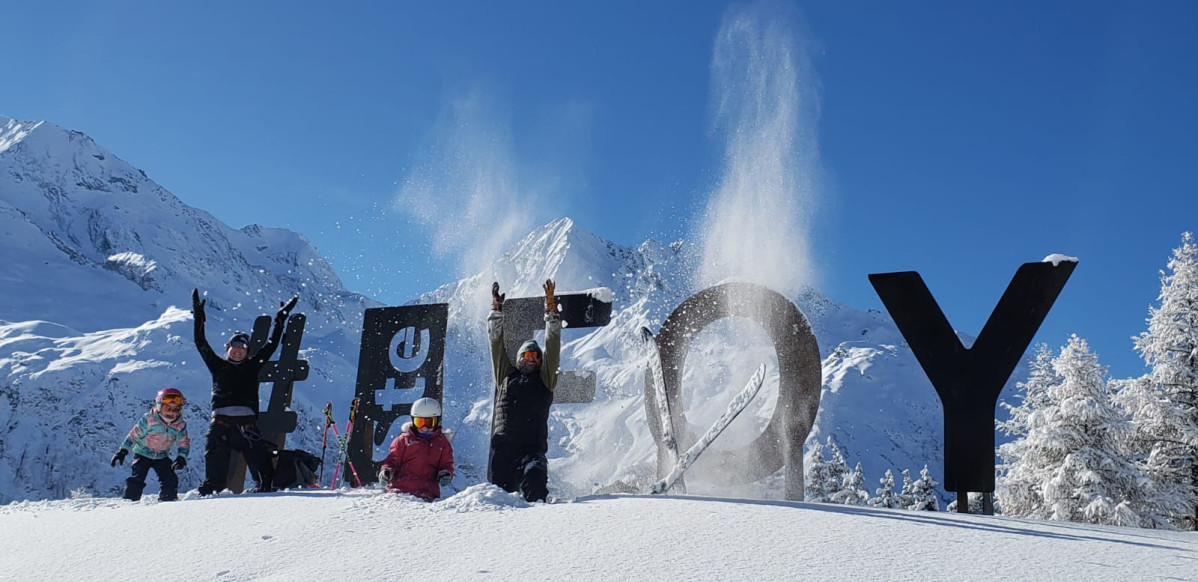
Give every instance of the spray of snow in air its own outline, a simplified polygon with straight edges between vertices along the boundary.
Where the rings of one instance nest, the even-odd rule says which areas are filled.
[[[433,251],[439,256],[457,258],[457,274],[463,276],[477,273],[488,267],[501,251],[532,228],[536,219],[536,196],[521,186],[513,159],[511,137],[505,125],[494,120],[498,117],[484,98],[478,93],[447,102],[435,124],[424,158],[410,171],[395,200],[395,208],[412,216],[430,231]]]
[[[715,43],[712,65],[712,94],[716,129],[727,139],[721,181],[710,196],[698,235],[704,253],[698,276],[704,287],[728,279],[761,284],[791,297],[811,283],[814,275],[808,231],[817,196],[818,153],[815,130],[818,113],[818,83],[805,53],[785,19],[769,12],[765,3],[729,12],[725,17]]]
[[[726,141],[721,178],[712,192],[696,233],[703,257],[694,276],[700,288],[732,280],[761,284],[794,300],[815,278],[809,230],[817,200],[818,152],[815,132],[818,115],[818,83],[794,25],[799,20],[775,4],[762,3],[728,10],[714,43],[711,84],[715,134]],[[767,365],[765,388],[713,447],[728,450],[748,446],[764,429],[777,406],[778,366],[773,344],[758,324],[735,317],[707,327],[700,335],[716,337],[695,344],[721,347],[689,354],[682,388],[690,431],[700,434],[716,419],[759,364]],[[695,467],[692,492],[704,481],[722,483],[709,491],[721,494],[731,493],[728,487],[738,481],[735,467],[720,467],[700,460]]]

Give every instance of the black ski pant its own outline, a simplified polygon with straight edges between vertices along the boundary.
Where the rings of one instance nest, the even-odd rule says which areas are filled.
[[[161,486],[159,498],[160,501],[177,501],[178,478],[175,472],[171,467],[172,461],[170,457],[159,459],[152,459],[135,453],[131,464],[132,474],[126,480],[124,498],[137,502],[141,497],[146,484],[146,479],[151,468],[156,472]]]
[[[538,451],[491,447],[488,480],[508,492],[519,492],[527,502],[544,501],[549,493],[547,487],[548,473],[546,456]]]
[[[249,471],[258,491],[263,492],[273,490],[272,486],[274,470],[272,456],[277,447],[263,438],[256,425],[256,417],[248,416],[224,416],[218,415],[211,421],[205,441],[205,480],[198,490],[202,496],[221,491],[227,487],[230,458],[232,451],[238,451],[243,454]]]

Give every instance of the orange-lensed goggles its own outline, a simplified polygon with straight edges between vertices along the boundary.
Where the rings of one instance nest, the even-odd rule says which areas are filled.
[[[435,428],[439,423],[439,417],[413,417],[413,425],[417,428]]]
[[[170,394],[172,395],[166,395],[162,397],[162,404],[171,404],[181,406],[184,404],[185,400],[182,396],[178,395]]]
[[[524,352],[520,355],[520,359],[525,359],[525,358],[533,360],[540,360],[540,356],[539,352],[533,350],[529,350]]]

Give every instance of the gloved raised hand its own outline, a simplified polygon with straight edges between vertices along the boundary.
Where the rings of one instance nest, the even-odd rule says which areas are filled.
[[[186,458],[182,456],[178,456],[170,465],[171,469],[176,471],[181,470],[187,466]]]
[[[546,312],[557,312],[557,306],[554,293],[555,289],[555,284],[551,279],[547,279],[543,286],[545,294],[545,306]]]
[[[192,296],[193,317],[195,318],[195,321],[202,324],[206,318],[204,310],[204,307],[206,303],[206,299],[201,300],[199,294],[198,289],[193,289]]]
[[[439,486],[444,487],[448,486],[452,480],[452,474],[447,470],[441,470],[438,474],[438,482]]]
[[[111,459],[110,464],[113,468],[119,463],[123,465],[126,457],[128,453],[128,450],[122,448],[115,453]]]
[[[383,466],[380,470],[378,474],[378,479],[381,484],[385,485],[389,484],[392,479],[393,475],[392,469],[387,466]]]
[[[506,293],[502,294],[499,293],[499,282],[493,282],[492,289],[492,310],[501,311],[504,301],[506,297]]]
[[[298,295],[294,295],[289,301],[280,303],[280,308],[276,314],[275,321],[275,326],[281,326],[284,324],[290,313],[297,303],[298,299]]]

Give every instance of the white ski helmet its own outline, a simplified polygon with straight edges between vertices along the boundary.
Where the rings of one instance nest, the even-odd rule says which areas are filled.
[[[417,400],[412,404],[410,415],[412,418],[419,417],[425,418],[432,417],[441,417],[441,405],[434,399],[425,397]]]

